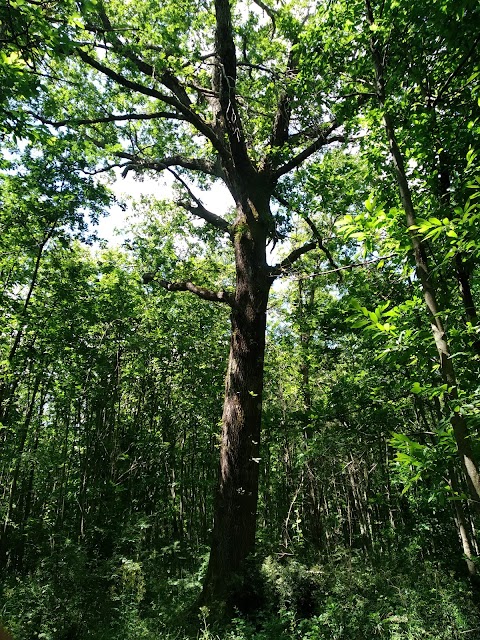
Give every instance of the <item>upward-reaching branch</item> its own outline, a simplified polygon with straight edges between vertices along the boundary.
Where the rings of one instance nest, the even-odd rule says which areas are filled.
[[[182,202],[178,202],[178,205],[184,208],[195,216],[204,220],[224,233],[230,235],[232,230],[230,224],[223,218],[205,208],[201,201],[196,200],[196,205],[192,205],[191,203]]]
[[[217,68],[215,72],[215,88],[218,92],[223,121],[230,146],[233,162],[237,170],[241,172],[251,174],[253,169],[248,153],[242,123],[238,109],[236,93],[237,63],[229,0],[215,0],[216,23],[215,40],[215,49],[217,61]]]
[[[278,264],[270,268],[270,273],[273,278],[275,278],[283,274],[300,258],[307,253],[317,248],[319,245],[318,241],[309,241],[292,251],[287,257]]]
[[[271,139],[271,147],[281,147],[288,139],[288,133],[291,117],[291,97],[287,86],[283,90],[279,98],[274,123]],[[292,47],[289,54],[286,73],[287,82],[292,75],[296,74],[298,63],[298,56]]]
[[[277,179],[299,166],[306,160],[320,149],[325,146],[334,142],[345,142],[346,139],[344,135],[339,134],[332,136],[331,134],[340,127],[340,123],[334,121],[327,126],[322,133],[318,136],[316,140],[299,153],[277,169],[274,173],[274,179]]]
[[[230,224],[223,218],[206,209],[200,199],[195,196],[186,182],[173,170],[169,168],[169,172],[179,181],[188,193],[191,199],[195,202],[196,207],[189,203],[179,202],[178,204],[196,216],[202,219],[222,232],[230,235],[232,230]]]
[[[329,249],[325,244],[321,235],[317,227],[308,215],[304,214],[303,217],[311,230],[314,236],[317,240],[318,246],[322,251],[325,255],[329,263],[333,269],[338,269],[338,266],[335,262],[331,253]],[[340,271],[338,276],[340,281],[341,281],[343,277]]]
[[[451,73],[446,80],[443,85],[439,90],[433,104],[434,107],[438,105],[442,99],[443,95],[447,90],[452,82],[455,78],[461,72],[463,68],[476,51],[480,42],[480,34],[474,41],[472,45],[465,55],[462,58],[455,69]]]
[[[274,195],[278,202],[291,211],[295,211],[301,218],[305,220],[311,231],[313,236],[317,241],[317,245],[325,255],[334,272],[338,270],[338,266],[335,262],[329,249],[325,244],[324,239],[313,220],[304,212],[300,212],[298,209],[294,209],[286,199],[276,192]],[[341,281],[343,276],[339,272],[339,280]]]
[[[179,81],[170,70],[166,70],[159,74],[156,71],[155,67],[149,63],[135,55],[131,49],[123,44],[117,35],[106,12],[104,5],[100,2],[99,11],[99,15],[104,28],[103,33],[108,35],[111,43],[116,51],[131,61],[141,73],[151,78],[158,77],[161,84],[171,91],[184,106],[190,108],[191,102],[185,89]]]
[[[103,74],[123,87],[147,96],[155,98],[175,108],[183,117],[182,119],[193,125],[199,133],[203,134],[212,144],[222,157],[228,157],[228,153],[225,147],[211,127],[196,113],[176,98],[154,88],[140,82],[128,79],[107,65],[94,58],[81,48],[77,48],[76,53],[81,60],[91,67]]]

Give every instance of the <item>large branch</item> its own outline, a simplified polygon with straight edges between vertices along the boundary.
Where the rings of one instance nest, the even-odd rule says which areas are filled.
[[[196,285],[189,281],[181,282],[171,282],[161,279],[157,280],[154,274],[146,273],[143,277],[143,283],[147,284],[155,280],[162,287],[169,291],[188,291],[205,300],[225,303],[231,306],[234,306],[234,297],[228,292],[223,290],[219,291],[212,291]]]
[[[276,14],[275,10],[271,8],[265,3],[261,0],[254,0],[254,3],[259,7],[268,15],[272,22],[274,33],[276,29],[276,21],[275,23]]]
[[[197,114],[179,101],[176,97],[170,96],[154,88],[129,79],[97,60],[81,49],[75,51],[82,61],[122,86],[135,92],[151,97],[155,98],[175,108],[183,117],[183,119],[191,124],[212,143],[213,147],[224,157],[228,157],[228,153],[224,146],[211,127]]]
[[[195,206],[189,203],[181,202],[176,203],[181,206],[197,217],[201,218],[224,233],[231,235],[231,226],[225,219],[210,211],[205,208],[202,203],[198,201],[199,202]]]
[[[180,182],[188,193],[190,198],[194,201],[196,206],[189,203],[181,202],[177,203],[194,215],[204,220],[224,233],[231,234],[231,228],[229,223],[220,216],[206,209],[201,200],[194,195],[187,183],[179,174],[170,167],[177,166],[191,170],[197,171],[217,177],[222,177],[217,165],[205,159],[201,158],[192,159],[181,156],[174,156],[157,161],[143,159],[126,152],[116,152],[117,156],[131,161],[124,165],[123,177],[133,168],[151,169],[157,171],[162,171],[166,170],[170,172],[178,182]]]
[[[197,217],[202,219],[224,233],[226,233],[231,236],[232,229],[229,223],[222,217],[206,209],[200,199],[196,197],[188,185],[176,172],[171,169],[168,169],[173,176],[180,182],[196,205],[196,207],[189,203],[179,202],[177,203],[181,206]]]
[[[297,260],[307,253],[319,247],[318,241],[310,241],[294,250],[283,260],[278,264],[270,268],[270,274],[275,278],[281,275],[287,271]]]
[[[215,34],[215,51],[217,59],[217,68],[215,72],[215,90],[218,91],[219,101],[234,164],[237,170],[248,174],[254,171],[249,157],[242,124],[237,104],[236,88],[237,68],[237,63],[231,16],[231,12],[229,0],[215,0],[216,27]]]
[[[299,166],[307,159],[323,147],[334,142],[345,142],[345,136],[341,135],[330,136],[331,133],[340,126],[338,122],[333,122],[328,128],[323,131],[315,141],[298,154],[292,158],[274,172],[273,178],[276,179],[289,172],[293,169]]]
[[[149,169],[157,171],[162,171],[175,166],[190,170],[199,172],[221,178],[223,177],[218,164],[203,158],[190,158],[180,155],[159,159],[159,160],[144,158],[135,154],[121,151],[115,153],[115,156],[129,160],[131,164],[127,165],[127,169],[136,167],[145,169]]]
[[[291,96],[288,91],[286,87],[281,93],[278,102],[271,139],[271,147],[281,147],[289,138],[288,132],[289,130],[292,110],[291,101]],[[298,66],[298,55],[292,47],[289,53],[287,65],[287,83],[290,75],[296,75]]]
[[[121,114],[117,115],[109,114],[105,116],[94,118],[86,118],[80,119],[74,118],[57,121],[50,120],[45,118],[39,114],[29,111],[25,112],[31,115],[43,124],[52,126],[56,128],[71,125],[88,125],[136,120],[170,119],[185,120],[184,116],[177,114],[179,113],[161,111],[147,114],[145,113],[140,114],[134,113]]]

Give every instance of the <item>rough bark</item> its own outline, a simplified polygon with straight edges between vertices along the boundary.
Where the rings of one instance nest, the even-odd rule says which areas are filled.
[[[215,516],[210,559],[201,600],[202,603],[224,602],[229,607],[237,596],[233,582],[237,573],[241,572],[244,562],[254,550],[258,493],[259,465],[259,449],[261,421],[267,302],[271,282],[266,265],[266,235],[260,232],[256,238],[243,219],[237,223],[234,241],[237,274],[235,299],[232,307],[230,352],[226,377],[220,457],[219,482],[215,502]]]

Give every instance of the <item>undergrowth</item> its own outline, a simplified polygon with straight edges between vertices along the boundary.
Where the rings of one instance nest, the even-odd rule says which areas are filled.
[[[362,557],[349,553],[329,562],[308,566],[292,559],[281,561],[271,556],[251,570],[249,588],[255,591],[259,608],[239,611],[228,625],[215,625],[213,612],[204,607],[197,611],[196,620],[188,624],[185,612],[190,610],[200,589],[202,570],[174,577],[165,574],[160,563],[150,560],[143,562],[125,558],[93,563],[80,556],[65,558],[63,563],[45,561],[31,575],[8,579],[3,585],[1,618],[17,640],[187,640],[349,640],[475,640],[480,638],[480,617],[475,594],[468,583],[450,570],[432,562],[390,559],[369,563]]]

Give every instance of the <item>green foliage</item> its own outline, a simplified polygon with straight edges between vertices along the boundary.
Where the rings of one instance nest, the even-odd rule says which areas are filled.
[[[98,569],[85,575],[88,565],[75,548],[75,554],[65,557],[62,566],[69,569],[60,583],[48,572],[56,570],[46,563],[28,584],[7,586],[3,593],[8,603],[3,609],[3,619],[9,623],[12,615],[23,619],[23,625],[9,625],[18,640],[30,638],[33,629],[39,638],[56,638],[79,637],[86,634],[94,640],[132,640],[139,638],[150,640],[160,635],[165,638],[198,638],[204,640],[269,640],[295,638],[358,640],[377,637],[393,640],[454,640],[478,626],[479,618],[468,587],[443,569],[430,562],[419,563],[407,557],[369,566],[359,556],[339,553],[334,562],[309,567],[294,561],[280,562],[270,557],[264,562],[262,570],[264,591],[269,595],[266,605],[252,617],[237,616],[230,625],[220,628],[209,623],[210,613],[206,608],[199,610],[200,630],[191,635],[181,630],[186,619],[172,619],[166,606],[181,606],[182,590],[178,590],[174,601],[148,602],[154,592],[138,590],[140,567],[119,557],[113,574],[108,573],[115,564],[104,565],[104,576]],[[98,599],[99,589],[106,590],[102,603]],[[161,620],[170,618],[171,627],[165,627]],[[181,582],[188,583],[192,577],[185,577]],[[130,566],[125,572],[119,567]]]
[[[451,426],[456,415],[465,419],[474,453],[479,454],[480,415],[478,321],[458,291],[460,270],[478,307],[479,218],[478,135],[478,4],[472,0],[410,3],[392,0],[373,7],[373,19],[367,24],[364,2],[286,3],[273,7],[231,2],[237,58],[237,99],[251,161],[264,174],[310,148],[332,118],[343,126],[335,147],[316,149],[295,172],[279,177],[268,218],[272,262],[313,237],[319,250],[304,256],[272,295],[265,381],[264,436],[261,442],[258,553],[234,585],[235,620],[223,628],[215,622],[217,612],[195,606],[206,567],[211,530],[228,334],[228,311],[186,293],[165,292],[158,280],[194,281],[200,287],[233,289],[235,279],[231,250],[215,228],[192,222],[186,207],[145,199],[133,206],[139,220],[122,249],[85,247],[94,239],[87,217],[94,223],[111,202],[108,191],[91,175],[107,163],[150,175],[173,162],[182,181],[177,193],[182,204],[189,189],[205,189],[226,175],[216,147],[183,114],[187,107],[215,132],[221,124],[211,70],[216,68],[214,6],[202,0],[121,2],[117,0],[74,2],[11,0],[0,5],[0,130],[10,151],[1,161],[0,188],[0,442],[2,617],[19,640],[116,640],[194,637],[211,640],[328,639],[451,640],[474,635],[480,626],[473,592],[460,575],[463,557],[456,538],[460,520],[475,552],[474,528],[479,525],[466,493]],[[442,377],[412,253],[412,237],[421,241],[449,339],[458,381],[457,396]],[[383,123],[385,113],[391,116],[417,221],[407,228],[403,200],[398,194]],[[380,50],[385,70],[381,100],[371,53]],[[292,112],[285,136],[272,140],[272,123]],[[109,78],[96,72],[109,64]],[[251,179],[234,186],[243,193]]]

